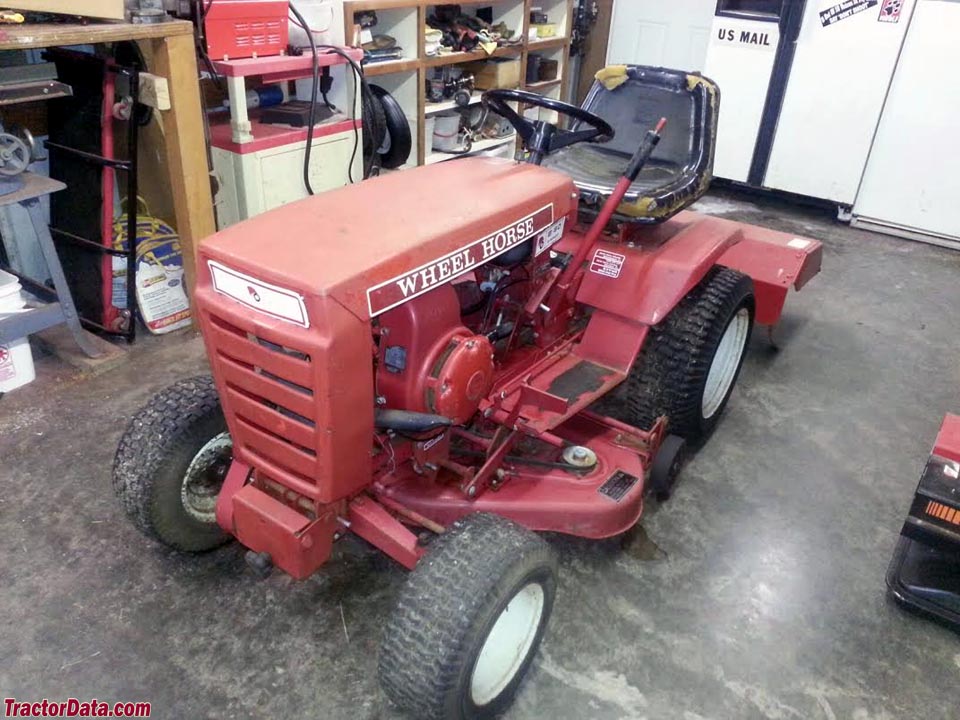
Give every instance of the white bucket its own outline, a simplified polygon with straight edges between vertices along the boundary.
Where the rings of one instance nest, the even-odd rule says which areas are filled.
[[[319,45],[327,45],[344,46],[344,27],[343,4],[342,0],[297,0],[296,7],[306,21],[308,27],[312,30],[315,43]],[[295,47],[309,48],[310,44],[305,30],[291,17],[289,28],[289,43]]]
[[[425,154],[430,154],[433,149],[433,137],[436,119],[432,116],[425,117],[424,126]]]
[[[0,344],[0,393],[5,393],[31,382],[36,378],[31,349],[27,338],[23,337],[6,344]],[[19,282],[16,276],[0,270],[0,320],[23,311],[24,303]]]
[[[459,129],[461,121],[461,115],[458,113],[442,113],[435,116],[435,120],[434,129],[432,135],[432,149],[443,151],[455,151],[459,149],[460,142],[459,137]]]

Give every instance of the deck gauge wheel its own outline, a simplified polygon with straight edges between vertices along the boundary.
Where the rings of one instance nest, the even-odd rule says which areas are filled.
[[[664,502],[670,498],[674,486],[686,457],[686,441],[681,437],[674,435],[668,435],[662,442],[652,462],[649,479],[650,488],[659,502]]]

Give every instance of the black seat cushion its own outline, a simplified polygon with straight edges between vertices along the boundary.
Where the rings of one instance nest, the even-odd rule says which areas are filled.
[[[668,121],[659,145],[618,209],[619,219],[640,222],[662,222],[697,200],[708,188],[712,175],[719,96],[717,85],[702,76],[669,69],[640,66],[617,66],[601,71],[584,104],[584,108],[604,118],[615,128],[616,136],[610,143],[573,145],[549,156],[543,163],[571,176],[581,192],[581,202],[585,209],[598,209],[610,194],[646,133],[664,116]]]

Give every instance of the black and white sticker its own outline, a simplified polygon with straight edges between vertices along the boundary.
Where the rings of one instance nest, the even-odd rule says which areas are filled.
[[[902,10],[903,0],[884,0],[878,19],[879,22],[898,23]]]
[[[590,268],[590,272],[614,279],[619,277],[624,263],[626,259],[625,255],[608,251],[603,249],[597,249],[591,262]]]
[[[739,22],[731,20],[722,20],[718,17],[718,26],[715,32],[714,42],[718,45],[769,51],[775,51],[779,42],[779,32],[777,24],[772,23],[750,22]]]
[[[428,450],[433,447],[442,440],[445,434],[443,432],[438,435],[424,442],[422,447],[424,451]]]
[[[608,497],[618,503],[623,499],[638,482],[639,478],[628,473],[622,470],[618,470],[612,474],[598,490],[599,493]]]
[[[294,291],[267,283],[223,265],[211,259],[208,264],[214,289],[219,293],[228,296],[244,305],[276,318],[290,322],[305,328],[309,328],[309,320],[303,297]]]
[[[819,15],[822,25],[827,27],[878,5],[880,0],[845,0],[820,12]]]
[[[534,240],[554,223],[554,204],[550,203],[536,211],[485,237],[479,239],[368,289],[367,296],[370,317],[374,317],[448,282],[452,279],[507,252],[514,247]]]
[[[555,222],[537,237],[535,247],[535,256],[539,256],[558,242],[562,238],[565,225],[565,217],[562,217],[559,221]]]

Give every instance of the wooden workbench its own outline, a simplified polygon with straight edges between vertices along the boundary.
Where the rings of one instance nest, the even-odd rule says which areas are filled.
[[[87,24],[28,24],[0,27],[0,50],[20,50],[86,44],[110,43],[128,40],[138,41],[144,48],[144,54],[151,59],[150,73],[168,78],[172,109],[158,113],[164,137],[163,149],[169,174],[169,186],[173,199],[176,227],[181,241],[188,286],[192,288],[195,275],[195,253],[198,242],[216,231],[204,133],[192,23],[180,19],[156,24],[134,24],[115,22],[91,22]]]

